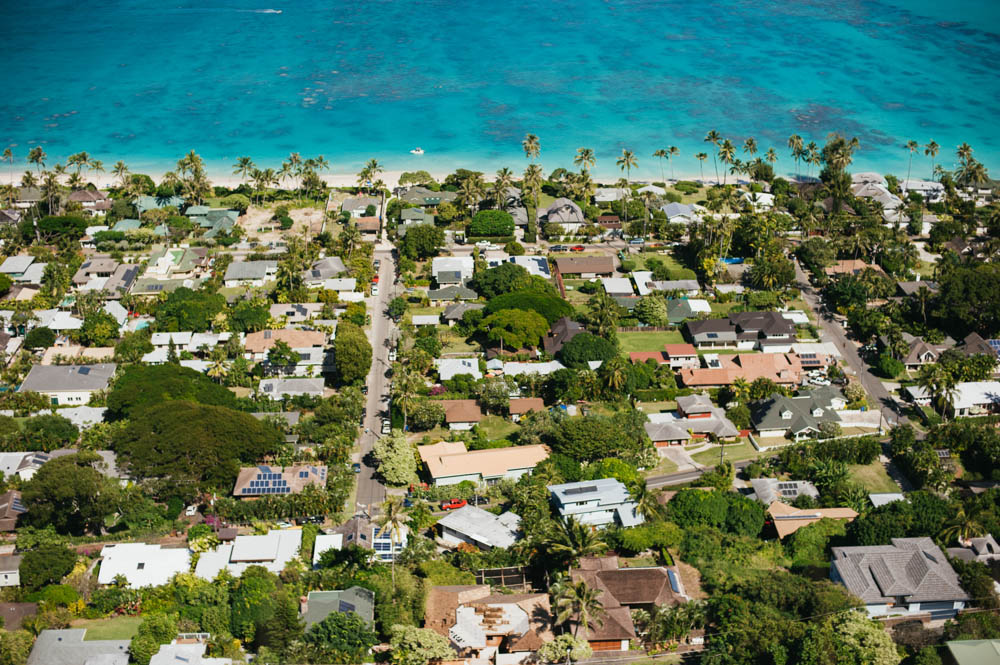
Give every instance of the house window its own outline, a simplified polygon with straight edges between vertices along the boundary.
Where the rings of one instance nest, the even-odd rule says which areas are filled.
[[[706,338],[711,339],[716,339],[718,338],[718,334],[713,332],[711,332],[706,334]]]

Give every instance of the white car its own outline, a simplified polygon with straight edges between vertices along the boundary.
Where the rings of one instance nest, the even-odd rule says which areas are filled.
[[[388,355],[388,358],[390,362],[395,362],[397,358],[397,353],[395,349],[391,349]]]
[[[815,378],[809,382],[813,384],[819,386],[828,386],[832,383],[827,379],[819,378]]]
[[[376,297],[379,293],[379,288],[377,285],[373,285],[371,289],[371,295]]]
[[[391,422],[387,419],[382,419],[381,432],[383,435],[391,433]]]

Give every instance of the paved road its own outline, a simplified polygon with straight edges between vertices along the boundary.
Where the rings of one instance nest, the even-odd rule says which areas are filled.
[[[385,376],[391,364],[388,359],[390,347],[389,340],[397,340],[398,332],[394,323],[386,314],[387,305],[400,289],[394,283],[396,275],[396,264],[392,254],[392,246],[386,242],[380,242],[375,249],[375,258],[380,260],[381,264],[377,273],[379,277],[379,294],[368,299],[368,311],[372,320],[370,339],[373,350],[372,368],[366,380],[369,391],[366,406],[367,410],[360,439],[361,459],[361,471],[358,475],[357,502],[355,509],[373,515],[386,497],[386,489],[375,476],[375,469],[368,465],[368,456],[380,432],[382,417],[388,417],[389,391],[390,379]]]
[[[647,487],[652,489],[682,484],[694,481],[699,478],[704,474],[714,469],[714,467],[706,467],[699,470],[683,472],[660,476],[650,477],[646,479],[646,483]],[[755,460],[745,460],[734,463],[734,468],[737,472],[743,469]]]
[[[806,274],[797,261],[794,261],[797,281],[804,300],[812,310],[823,331],[824,341],[829,341],[835,344],[871,398],[878,404],[887,427],[906,422],[907,418],[901,414],[899,405],[892,397],[879,378],[873,374],[861,358],[854,342],[848,339],[846,331],[830,314],[824,313],[818,292],[811,285]]]

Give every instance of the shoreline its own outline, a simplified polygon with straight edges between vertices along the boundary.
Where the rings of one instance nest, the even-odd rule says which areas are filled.
[[[716,184],[715,174],[706,172],[704,178],[698,173],[685,173],[675,172],[673,179],[668,172],[664,174],[665,180],[660,180],[659,176],[651,177],[634,175],[629,181],[634,184],[649,184],[654,182],[693,181],[708,185]],[[209,180],[213,186],[223,186],[233,190],[245,181],[240,176],[207,168],[206,172]],[[346,173],[321,173],[320,178],[330,187],[358,187],[357,175]],[[102,173],[97,177],[90,176],[85,179],[100,189],[107,189],[116,186],[113,174]],[[400,177],[407,171],[399,170],[386,170],[378,176],[390,190],[398,186]],[[15,168],[12,177],[9,169],[0,170],[0,184],[12,184],[19,186],[22,175],[29,169],[25,168],[19,171]],[[613,187],[619,178],[592,175],[593,180],[599,187]],[[717,184],[744,184],[748,182],[744,176],[735,176],[731,174],[725,180],[720,176]],[[437,182],[442,182],[446,176],[454,172],[432,168],[425,169]],[[496,177],[495,171],[485,171],[482,179],[488,183],[493,182]],[[796,180],[795,174],[775,173],[776,177],[781,177],[791,182]],[[162,176],[157,176],[138,169],[136,173],[147,173],[158,185],[162,180]],[[519,181],[522,175],[515,171],[514,180]],[[294,184],[288,181],[282,188],[288,189]],[[63,185],[69,176],[64,176],[61,180]],[[37,173],[36,169],[31,169],[33,173]]]

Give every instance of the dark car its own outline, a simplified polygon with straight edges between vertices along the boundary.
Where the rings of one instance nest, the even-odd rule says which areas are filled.
[[[360,473],[361,471],[361,464],[359,463],[353,463],[352,465],[352,469],[354,473]]]
[[[550,251],[553,252],[565,252],[569,250],[568,246],[564,245],[555,245],[551,247],[550,246]]]
[[[362,384],[361,389],[362,394],[367,395],[369,390],[367,385],[363,385]]]
[[[380,259],[374,259],[373,264],[373,265],[376,270],[379,269],[381,264]]]
[[[488,505],[490,501],[487,497],[479,496],[475,496],[469,502],[473,505]]]
[[[413,506],[414,504],[412,500],[410,498],[406,497],[403,503],[404,507],[409,508]]]

